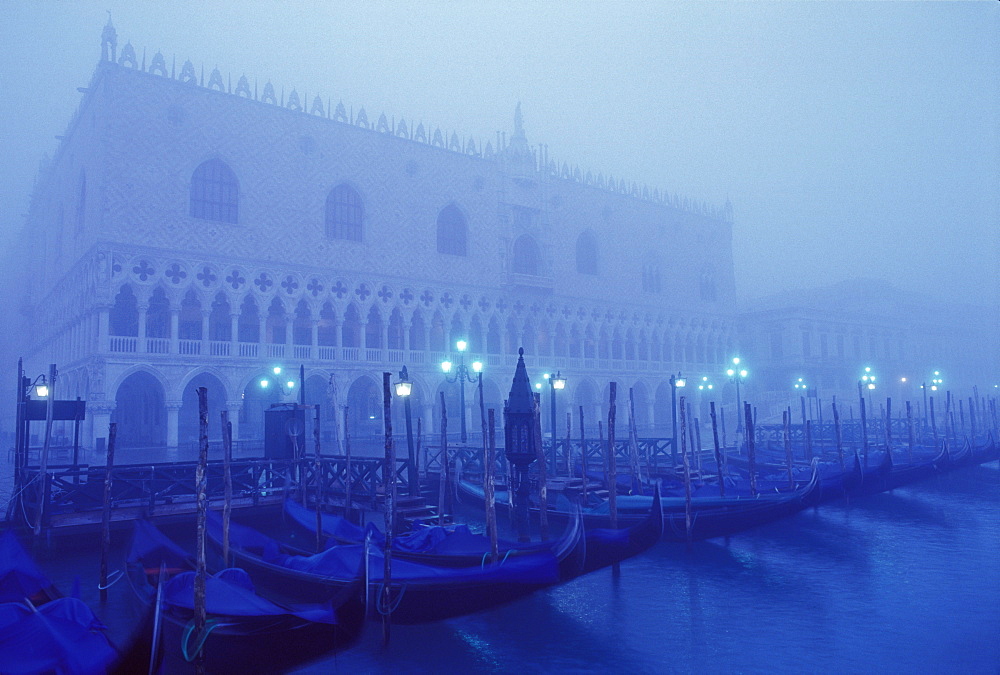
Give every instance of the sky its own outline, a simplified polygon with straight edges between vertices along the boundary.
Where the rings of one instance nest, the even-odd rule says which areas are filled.
[[[738,295],[746,299],[859,278],[886,280],[901,289],[951,301],[987,305],[1000,304],[1000,2],[613,2],[425,2],[187,2],[0,0],[0,246],[21,226],[40,158],[54,152],[100,55],[100,35],[110,9],[121,47],[130,40],[141,59],[161,49],[167,58],[231,74],[339,101],[376,119],[380,112],[486,140],[513,129],[513,109],[520,100],[529,144],[546,143],[553,159],[720,206],[730,200],[735,212],[733,244]]]

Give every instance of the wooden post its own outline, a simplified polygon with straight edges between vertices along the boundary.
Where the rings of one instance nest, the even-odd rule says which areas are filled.
[[[39,494],[34,531],[35,536],[40,535],[48,493],[46,486],[48,481],[47,468],[53,418],[53,409],[56,389],[55,384],[57,373],[55,364],[49,364],[48,393],[46,404],[46,420],[42,451],[40,459],[39,475]],[[27,449],[27,440],[24,445]]]
[[[426,453],[426,449],[422,445],[422,417],[417,416],[417,433],[415,459],[417,462],[417,470],[422,484],[427,485],[427,465],[426,456],[423,457],[423,461],[421,461],[421,452]]]
[[[694,422],[694,431],[693,438],[695,442],[694,448],[695,452],[695,465],[700,476],[701,475],[702,469],[702,452],[703,448],[700,436],[700,418],[693,418]]]
[[[547,507],[547,471],[545,454],[542,446],[540,408],[540,394],[536,392],[533,396],[534,404],[533,431],[539,471],[538,477],[539,487],[539,508],[540,532],[542,540],[549,540],[549,533]]]
[[[316,549],[318,553],[322,550],[322,520],[323,498],[323,484],[321,450],[320,415],[321,406],[316,404],[314,419],[314,433],[315,455],[314,466],[316,521]]]
[[[632,479],[630,482],[630,493],[637,480],[640,486],[644,483],[643,479],[639,459],[637,436],[634,411],[634,393],[633,388],[629,387],[628,427],[628,441],[630,468],[632,475]]]
[[[582,497],[585,506],[588,502],[588,484],[589,482],[587,460],[587,449],[585,437],[585,433],[584,406],[579,406],[580,429],[581,445],[581,460],[583,480]]]
[[[938,437],[936,421],[936,417],[934,409],[934,398],[932,395],[929,399],[929,413],[930,415],[932,432],[935,450],[936,451],[938,447]]]
[[[484,487],[487,529],[490,542],[490,548],[491,562],[495,563],[498,559],[498,541],[495,502],[495,481],[494,477],[495,451],[495,410],[491,408],[488,412],[488,442],[486,446],[484,461]]]
[[[575,477],[575,470],[572,464],[572,453],[571,428],[572,416],[571,412],[566,412],[567,426],[567,431],[565,445],[567,457],[567,472],[570,477]],[[586,478],[584,474],[584,483],[586,482]]]
[[[861,427],[863,454],[863,464],[866,469],[868,466],[868,451],[869,447],[868,438],[867,420],[865,400],[862,391],[860,383],[859,384],[859,404],[861,423]]]
[[[691,493],[691,485],[690,464],[687,449],[687,414],[686,397],[682,396],[680,398],[681,431],[680,436],[685,495],[685,528],[687,543],[690,548],[691,544],[692,524]]]
[[[488,453],[487,422],[487,417],[484,400],[482,381],[482,373],[478,372],[478,384],[479,404],[481,416],[481,425],[483,456],[484,464]],[[553,430],[553,444],[555,441],[555,433]],[[485,481],[485,467],[484,465],[483,476]]]
[[[805,422],[804,430],[805,438],[805,452],[807,461],[811,462],[813,458],[812,437],[812,420],[808,419]]]
[[[710,405],[710,415],[712,422],[714,453],[717,466],[717,475],[721,497],[725,497],[724,470],[724,462],[723,453],[720,447],[720,442],[717,423],[717,418],[715,402],[711,400]]]
[[[224,409],[220,413],[223,450],[224,482],[223,530],[222,551],[224,568],[229,566],[230,526],[232,507],[232,477],[231,473],[232,451],[231,425],[228,418],[228,411]]]
[[[722,447],[725,448],[727,447],[726,436],[725,413],[725,408],[724,406],[719,410],[721,427],[722,439]]]
[[[914,430],[912,410],[910,401],[906,400],[906,412],[908,431],[908,462],[912,464],[913,460],[913,452],[915,439],[914,438]]]
[[[960,398],[958,399],[959,415],[962,436],[966,435],[965,415],[964,408],[964,401]],[[970,414],[971,412],[971,397],[970,400]]]
[[[751,493],[754,497],[758,494],[757,487],[757,481],[755,461],[755,428],[752,411],[751,403],[744,403],[744,406],[748,456],[748,463],[750,475],[750,481]]]
[[[608,450],[607,467],[609,483],[609,498],[610,524],[612,528],[617,528],[617,478],[615,442],[616,408],[616,397],[617,383],[613,380],[610,385],[608,420]]]
[[[383,398],[384,442],[383,487],[385,498],[385,545],[384,550],[383,589],[380,612],[382,617],[383,635],[383,645],[387,645],[390,638],[391,612],[391,571],[392,543],[395,525],[396,490],[395,459],[392,432],[391,407],[391,373],[383,371]]]
[[[788,483],[789,489],[794,489],[793,458],[790,434],[790,416],[787,410],[783,412],[783,440],[786,458]]]
[[[886,451],[891,457],[892,449],[892,440],[891,425],[892,421],[891,414],[892,407],[891,406],[891,397],[887,397],[886,402],[884,421],[885,431],[885,439]]]
[[[199,458],[195,477],[197,501],[196,568],[196,574],[194,580],[194,644],[199,644],[205,634],[207,620],[206,597],[206,539],[205,535],[208,502],[207,487],[208,439],[208,407],[206,387],[198,387],[197,392],[199,407]],[[205,645],[203,645],[195,658],[195,668],[197,673],[205,673]]]
[[[834,419],[835,443],[841,470],[845,470],[845,465],[843,449],[841,423],[837,405],[836,396],[832,397],[832,412]]]
[[[107,598],[108,576],[108,561],[110,553],[110,523],[112,488],[112,475],[117,427],[117,423],[112,422],[109,426],[106,467],[105,471],[104,494],[102,517],[102,543],[100,567],[100,602],[106,602]]]
[[[344,442],[345,454],[345,517],[349,522],[353,522],[352,513],[352,485],[353,481],[352,472],[352,459],[348,424],[349,412],[349,406],[345,405],[343,409]]]
[[[969,404],[969,414],[970,430],[973,448],[975,447],[977,434],[977,412],[973,404],[973,400],[970,396],[968,400]],[[963,432],[964,434],[964,427]]]
[[[446,403],[444,392],[439,392],[442,410],[441,411],[441,447],[439,477],[438,510],[438,525],[442,527],[445,523],[445,497],[449,481],[447,423]]]

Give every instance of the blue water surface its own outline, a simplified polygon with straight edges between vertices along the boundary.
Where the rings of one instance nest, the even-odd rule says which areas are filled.
[[[996,463],[964,469],[890,493],[832,503],[730,538],[697,543],[689,550],[684,545],[663,543],[622,565],[618,575],[608,568],[489,612],[421,626],[392,626],[389,646],[383,647],[380,626],[371,623],[360,645],[295,671],[302,673],[534,673],[575,672],[664,673],[1000,673],[1000,467]],[[126,584],[116,584],[105,607],[97,604],[95,551],[67,552],[67,544],[56,541],[36,554],[67,592],[76,576],[82,577],[83,596],[109,625],[113,637],[124,641],[131,627]],[[125,535],[116,535],[116,562],[120,561]],[[469,522],[481,521],[481,513],[459,511]]]

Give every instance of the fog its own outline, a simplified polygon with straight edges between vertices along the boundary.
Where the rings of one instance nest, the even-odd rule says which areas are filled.
[[[0,179],[2,243],[22,222],[41,155],[53,152],[98,60],[101,31],[110,9],[121,47],[128,41],[148,60],[160,48],[168,59],[251,79],[367,110],[373,120],[381,111],[485,141],[513,128],[513,107],[520,100],[529,144],[546,143],[552,159],[720,206],[730,199],[735,212],[734,251],[739,295],[751,297],[859,277],[887,280],[903,289],[978,304],[995,304],[1000,296],[998,89],[1000,64],[1000,6],[996,3],[674,3],[652,2],[354,3],[46,2],[4,1],[0,33],[2,148]]]

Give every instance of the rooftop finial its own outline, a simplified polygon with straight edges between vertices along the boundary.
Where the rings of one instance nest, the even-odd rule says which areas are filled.
[[[102,60],[114,62],[116,58],[117,36],[116,30],[112,22],[110,9],[108,12],[108,21],[103,29],[101,37],[102,56]]]
[[[512,138],[517,137],[523,138],[524,136],[523,119],[521,109],[521,103],[519,100],[516,106],[514,116],[514,133]]]

